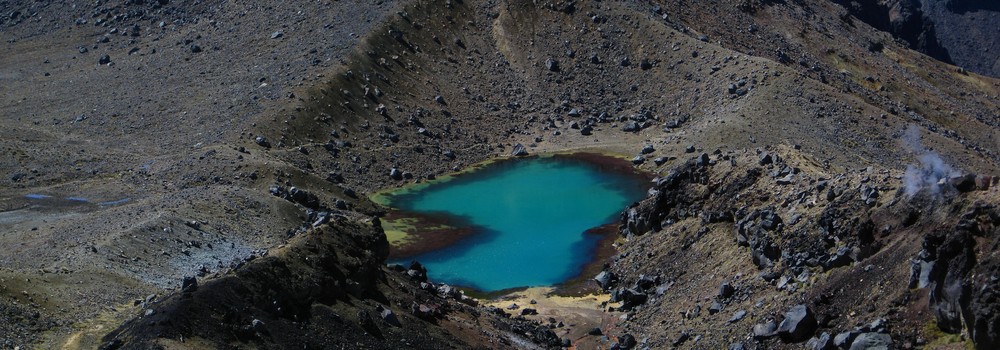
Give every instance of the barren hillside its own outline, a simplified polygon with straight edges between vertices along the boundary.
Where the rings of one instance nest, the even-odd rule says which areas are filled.
[[[474,0],[233,2],[229,1],[65,2],[0,1],[0,225],[0,348],[285,348],[289,347],[430,348],[802,348],[863,348],[889,342],[896,348],[1000,347],[1000,314],[996,308],[997,182],[1000,171],[1000,85],[990,51],[975,51],[964,38],[996,39],[995,7],[957,1],[945,10],[928,3],[923,8],[955,67],[892,25],[893,2],[793,1],[506,1]],[[656,177],[647,199],[623,209],[620,232],[601,278],[583,291],[597,296],[571,323],[557,301],[539,300],[539,316],[491,307],[508,299],[472,298],[428,280],[421,266],[386,266],[387,242],[379,219],[387,210],[367,197],[377,191],[424,181],[488,160],[509,157],[515,144],[523,144],[530,155],[588,150],[624,158]]]

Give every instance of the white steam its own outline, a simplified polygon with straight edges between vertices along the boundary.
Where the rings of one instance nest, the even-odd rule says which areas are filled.
[[[904,191],[907,197],[911,197],[922,190],[926,190],[932,195],[936,195],[940,193],[941,189],[938,184],[943,179],[960,175],[960,173],[947,164],[938,154],[923,147],[920,138],[920,129],[914,125],[910,125],[902,137],[902,141],[907,148],[916,154],[920,166],[913,164],[908,165],[903,177]]]

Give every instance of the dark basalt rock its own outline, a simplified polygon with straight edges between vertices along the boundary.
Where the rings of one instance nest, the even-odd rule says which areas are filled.
[[[893,342],[890,335],[881,333],[868,332],[870,333],[863,333],[858,335],[851,344],[849,350],[888,350],[893,348]]]
[[[766,322],[754,325],[752,331],[754,338],[759,339],[763,339],[772,337],[777,335],[777,331],[778,327],[774,320],[769,319]]]
[[[618,337],[618,344],[620,349],[631,349],[637,345],[636,339],[630,334],[626,333]]]
[[[936,250],[937,261],[932,268],[930,273],[931,287],[929,299],[930,307],[936,318],[938,327],[943,331],[951,333],[959,333],[962,329],[962,308],[968,309],[970,297],[970,289],[965,280],[966,276],[976,264],[973,248],[975,243],[967,232],[962,231],[947,236]]]
[[[194,292],[198,289],[198,285],[196,277],[192,276],[188,276],[183,279],[181,286],[181,292],[186,293]]]
[[[833,344],[833,340],[829,333],[824,332],[818,337],[811,338],[806,344],[805,348],[811,350],[834,350],[838,348]]]
[[[592,279],[601,287],[602,290],[608,290],[617,280],[617,278],[613,272],[607,271],[602,271],[596,276]]]
[[[528,152],[525,147],[522,144],[518,143],[514,145],[512,150],[511,155],[517,157],[523,156],[527,156]]]
[[[819,325],[811,309],[805,305],[800,304],[793,307],[785,313],[785,318],[780,324],[777,330],[778,335],[786,342],[800,342],[808,340],[814,333]]]

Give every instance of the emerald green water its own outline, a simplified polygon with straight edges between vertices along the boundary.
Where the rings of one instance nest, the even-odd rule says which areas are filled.
[[[442,183],[436,183],[416,192],[390,196],[390,205],[398,209],[450,218],[450,225],[474,227],[475,233],[454,245],[405,259],[419,261],[426,266],[432,281],[469,287],[486,292],[518,287],[555,285],[578,275],[586,263],[593,260],[599,236],[584,231],[616,221],[621,210],[643,196],[648,185],[641,176],[620,171],[613,172],[598,164],[569,157],[517,159],[493,164]]]

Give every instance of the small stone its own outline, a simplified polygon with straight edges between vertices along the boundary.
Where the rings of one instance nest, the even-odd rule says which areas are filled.
[[[739,310],[727,321],[730,323],[735,323],[741,320],[747,315],[747,311],[745,310]]]
[[[548,71],[556,72],[560,71],[560,69],[558,61],[554,59],[550,58],[548,58],[545,62],[546,69],[550,70]]]
[[[262,147],[270,147],[269,141],[264,137],[262,136],[259,136],[255,137],[254,142],[258,145]]]
[[[752,332],[754,337],[758,339],[762,339],[772,337],[776,335],[777,325],[774,320],[767,320],[766,322],[754,325]]]
[[[518,143],[514,145],[512,150],[511,155],[517,157],[523,156],[527,156],[528,154],[527,150],[526,149],[522,144]]]
[[[631,160],[632,164],[637,165],[644,163],[645,159],[640,155],[638,155]]]
[[[262,321],[258,319],[253,319],[251,323],[251,329],[255,331],[256,332],[260,332],[264,331],[265,323]]]
[[[190,51],[193,53],[198,53],[202,52],[202,48],[198,45],[196,44],[192,44],[190,47]]]
[[[645,145],[641,151],[641,154],[646,154],[653,153],[655,150],[653,146],[651,145]]]
[[[281,31],[276,31],[271,34],[270,38],[273,39],[281,38],[283,36],[283,32]]]
[[[403,176],[402,172],[397,168],[394,167],[390,169],[389,176],[394,180],[402,180]]]
[[[714,303],[708,308],[709,314],[715,314],[719,312],[723,309],[723,307],[722,303],[716,300],[716,301],[712,302]]]
[[[730,283],[726,282],[725,282],[721,284],[718,296],[722,298],[727,298],[731,297],[735,293],[735,289]]]
[[[693,145],[689,145],[685,148],[685,152],[688,153],[692,153],[696,151],[696,147]]]
[[[696,157],[696,165],[700,167],[704,167],[706,166],[713,165],[714,164],[707,153],[702,153],[700,156]]]
[[[99,60],[99,64],[104,65],[109,64],[111,61],[111,59],[109,55],[103,55]]]
[[[402,326],[400,322],[393,312],[389,309],[386,308],[381,311],[380,315],[384,321],[389,324],[396,327],[400,327]]]

